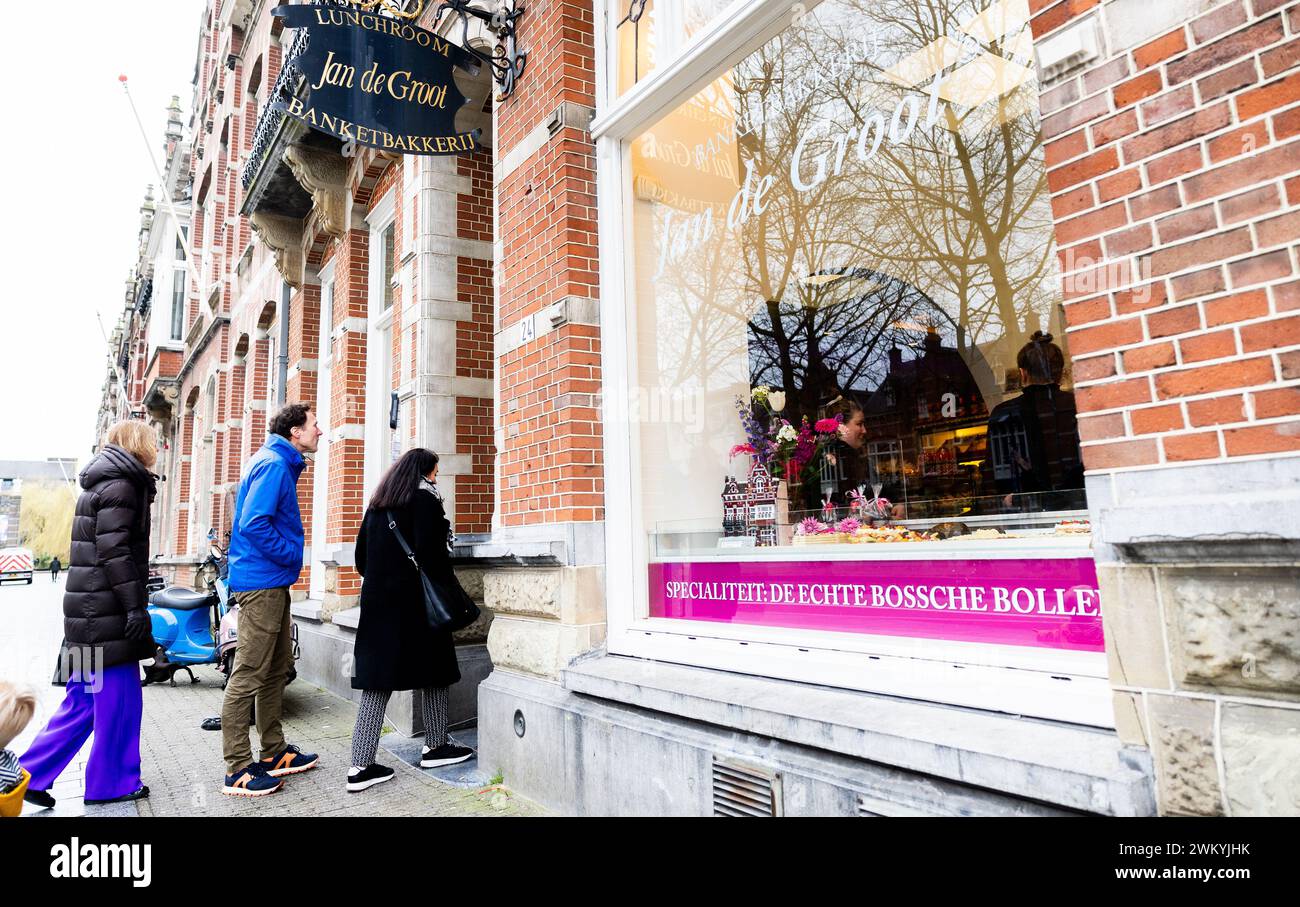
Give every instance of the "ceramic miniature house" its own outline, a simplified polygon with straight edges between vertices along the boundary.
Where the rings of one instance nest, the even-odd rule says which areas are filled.
[[[734,476],[728,476],[725,481],[722,494],[723,508],[723,537],[735,537],[747,535],[747,521],[745,491],[745,485],[738,482]]]
[[[728,476],[724,483],[722,495],[723,509],[723,537],[753,536],[755,540],[754,544],[761,547],[772,546],[778,544],[778,498],[780,484],[763,465],[756,461],[751,466],[747,483],[739,483],[734,476]]]
[[[755,462],[751,468],[745,490],[747,509],[747,532],[756,538],[756,545],[762,547],[777,545],[777,505],[778,481],[773,478],[765,466]]]

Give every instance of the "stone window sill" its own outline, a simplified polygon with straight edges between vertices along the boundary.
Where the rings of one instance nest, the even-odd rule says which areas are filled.
[[[1154,794],[1149,770],[1141,756],[1128,753],[1113,732],[1069,724],[633,658],[607,655],[573,664],[561,675],[564,686],[573,692],[862,759],[907,770],[1092,813],[1129,816],[1155,814]]]

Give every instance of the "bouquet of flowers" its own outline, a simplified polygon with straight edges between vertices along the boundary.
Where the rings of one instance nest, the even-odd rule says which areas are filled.
[[[754,457],[777,479],[786,479],[792,486],[798,482],[800,472],[827,445],[835,439],[840,422],[839,417],[824,419],[813,423],[804,415],[797,426],[780,414],[785,404],[785,394],[761,385],[751,389],[750,405],[737,396],[736,405],[739,419],[746,438],[746,443],[734,445],[730,455],[747,454]],[[766,414],[762,420],[758,413]]]

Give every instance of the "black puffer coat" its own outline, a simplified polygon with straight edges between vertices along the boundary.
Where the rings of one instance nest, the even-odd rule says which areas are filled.
[[[353,688],[395,691],[447,686],[461,679],[451,633],[432,631],[427,624],[421,582],[414,566],[405,556],[383,513],[367,509],[356,543],[355,564],[363,579],[360,602],[361,611],[355,640]],[[423,485],[410,505],[393,511],[397,524],[420,565],[431,578],[446,577],[452,572],[448,543],[449,525],[442,503],[434,493]]]
[[[148,551],[150,532],[150,504],[156,494],[156,480],[137,459],[121,447],[109,444],[83,469],[79,480],[84,491],[77,501],[72,531],[71,555],[64,597],[65,638],[69,647],[86,646],[102,649],[104,668],[152,657],[156,646],[150,640],[139,642],[128,639],[125,632],[128,612],[145,609],[147,603]]]

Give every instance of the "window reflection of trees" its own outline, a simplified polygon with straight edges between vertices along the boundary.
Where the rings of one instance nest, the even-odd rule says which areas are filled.
[[[876,212],[867,232],[834,239],[848,242],[873,266],[892,272],[956,308],[952,314],[976,343],[1000,337],[1011,351],[1048,316],[1056,297],[1050,213],[1041,158],[1041,134],[1035,117],[1022,115],[1035,90],[1032,81],[970,110],[940,103],[940,129],[915,128],[906,144],[882,143],[874,161],[864,168],[847,164],[841,181],[843,206],[868,206]],[[1006,38],[982,44],[957,28],[988,4],[959,0],[918,3],[913,0],[843,0],[820,7],[816,20],[838,22],[837,27],[791,30],[767,50],[790,67],[808,66],[845,52],[851,22],[871,21],[890,52],[883,60],[862,62],[852,78],[822,85],[817,106],[799,126],[863,124],[871,113],[893,111],[905,94],[924,94],[929,78],[907,90],[884,75],[885,68],[942,38],[961,38],[975,52],[987,51],[1005,60]],[[787,132],[784,142],[797,141],[797,134]],[[797,223],[800,212],[794,207],[789,212]]]
[[[734,229],[727,225],[727,205],[699,173],[664,187],[677,197],[644,207],[634,231],[649,242],[638,247],[638,295],[656,302],[642,313],[655,336],[643,376],[673,387],[719,388],[735,385],[735,357],[749,354],[751,379],[787,391],[787,416],[817,415],[818,406],[845,389],[867,395],[885,385],[893,347],[918,360],[934,328],[968,365],[989,410],[1004,397],[1002,382],[1027,336],[1038,328],[1058,329],[1059,290],[1033,78],[972,108],[940,100],[938,126],[926,129],[930,75],[904,87],[886,73],[900,61],[945,37],[961,44],[961,55],[944,69],[945,80],[982,53],[1026,63],[1022,33],[980,41],[958,28],[990,5],[982,0],[827,0],[744,60],[690,103],[735,123],[737,186],[751,164],[755,178],[773,176],[766,209]],[[841,169],[810,190],[797,191],[790,180],[791,163],[801,137],[809,136],[803,172],[810,174],[820,153],[834,171],[835,139],[879,113],[887,124],[904,97],[916,98],[918,123],[904,142],[882,141],[870,161],[860,162],[851,141]],[[690,229],[688,219],[707,213],[710,230]],[[701,120],[695,142],[707,143],[713,125]]]
[[[800,138],[808,133],[821,137],[808,145],[805,160],[834,147],[829,137],[882,112],[886,120],[906,95],[917,96],[924,120],[928,79],[906,89],[883,74],[895,62],[945,36],[958,36],[974,51],[1008,54],[1005,38],[982,44],[957,29],[985,6],[965,0],[918,3],[910,0],[827,0],[799,27],[790,28],[737,66],[734,76],[742,155],[753,160],[756,173],[776,176],[767,210],[744,224],[739,245],[743,299],[759,300],[760,320],[771,323],[773,305],[823,311],[828,289],[806,276],[838,268],[870,268],[937,300],[964,329],[958,342],[999,346],[997,359],[1009,363],[1026,336],[1049,321],[1057,296],[1050,216],[1036,118],[1023,114],[1025,100],[1035,91],[1032,81],[970,110],[940,102],[940,128],[917,126],[905,143],[882,142],[875,157],[864,166],[848,151],[841,171],[810,191],[796,192],[789,179],[789,166]],[[883,54],[871,60],[853,52],[865,31],[877,36]],[[852,66],[835,66],[842,78],[808,78],[851,56]],[[838,309],[825,326],[832,328],[845,317]],[[857,334],[836,334],[836,344],[844,344]],[[883,301],[877,293],[863,302],[877,307]],[[682,279],[700,274],[693,266],[681,272]]]
[[[844,392],[865,392],[881,386],[888,374],[890,348],[919,349],[923,338],[930,329],[955,337],[957,332],[944,311],[919,290],[899,279],[865,269],[814,274],[806,278],[808,293],[799,291],[791,301],[770,300],[749,320],[751,383],[786,389],[790,419],[796,423],[801,416],[819,417],[824,405]],[[806,297],[815,293],[814,305]]]

